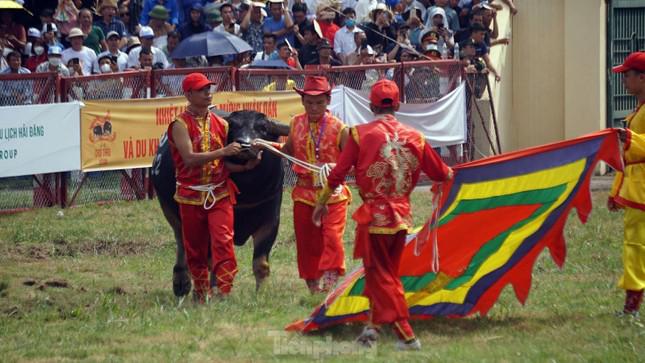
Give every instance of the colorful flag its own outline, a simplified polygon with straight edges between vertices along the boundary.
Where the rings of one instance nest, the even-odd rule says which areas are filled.
[[[585,223],[591,210],[590,179],[599,160],[603,160],[616,169],[622,170],[618,138],[615,130],[608,129],[578,138],[497,156],[457,166],[454,180],[440,187],[441,199],[434,227],[429,221],[417,234],[409,235],[401,261],[399,273],[412,319],[426,319],[437,316],[463,317],[477,313],[485,315],[496,301],[505,285],[511,284],[519,301],[524,305],[531,285],[531,275],[534,262],[544,248],[548,248],[554,261],[560,266],[564,263],[566,252],[563,229],[570,210],[575,207],[581,221]],[[363,293],[365,283],[363,269],[359,268],[347,276],[314,311],[310,317],[287,325],[287,330],[304,332],[326,328],[335,324],[368,320],[369,302]],[[438,257],[438,270],[432,268],[434,257]]]

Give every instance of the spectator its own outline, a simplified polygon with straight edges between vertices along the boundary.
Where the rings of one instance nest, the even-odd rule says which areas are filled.
[[[277,39],[276,35],[269,33],[263,35],[263,50],[257,53],[253,61],[264,60],[274,60],[279,58],[277,53],[276,46],[276,39]]]
[[[67,39],[71,44],[71,48],[65,49],[62,53],[62,61],[69,66],[69,60],[76,59],[78,63],[74,63],[79,65],[82,71],[80,75],[89,75],[92,73],[93,65],[96,61],[97,57],[95,51],[83,45],[84,35],[83,31],[79,28],[72,28],[69,33]],[[71,69],[69,73],[73,73]]]
[[[110,55],[116,59],[116,65],[118,69],[117,71],[124,71],[127,67],[128,55],[119,49],[119,44],[122,42],[118,32],[116,31],[110,31],[107,36],[107,40],[108,50],[98,55],[97,57],[100,58],[105,55]]]
[[[294,37],[292,33],[293,21],[289,13],[285,8],[282,0],[269,0],[269,8],[271,16],[264,21],[263,30],[265,34],[269,33],[275,35],[278,41],[280,42],[287,38],[290,44],[294,44]]]
[[[167,59],[172,59],[171,56],[172,53],[179,43],[181,39],[180,40],[180,35],[178,31],[173,31],[168,34],[167,38],[167,42],[166,46],[163,47],[162,50]]]
[[[120,39],[124,39],[129,34],[123,21],[116,17],[118,9],[116,0],[102,0],[99,6],[97,12],[102,18],[96,22],[96,26],[98,26],[102,30],[105,35],[113,31],[118,33]],[[127,9],[124,10],[127,12]]]
[[[61,34],[66,37],[70,33],[71,29],[78,25],[78,17],[79,11],[75,4],[73,0],[59,0],[58,5],[54,13],[53,18],[57,25]]]
[[[25,67],[29,69],[31,72],[35,72],[37,66],[41,63],[46,61],[48,57],[47,57],[45,45],[43,40],[40,36],[40,32],[34,28],[30,28],[30,35],[32,47],[31,48],[31,52],[28,57],[25,63]]]
[[[55,23],[44,23],[41,34],[42,37],[46,46],[46,47],[57,46],[62,49],[64,48],[62,44],[59,40],[57,36],[57,27]]]
[[[61,76],[70,76],[70,72],[68,68],[62,63],[62,48],[57,46],[50,46],[48,50],[48,60],[38,65],[36,69],[36,73],[53,72],[57,72]]]
[[[33,49],[34,43],[36,39],[41,37],[41,33],[35,28],[29,28],[27,31],[27,41],[23,49],[17,50],[22,52],[24,56],[28,57],[32,55],[33,53]]]
[[[304,31],[311,23],[307,18],[307,5],[303,3],[297,3],[293,5],[292,10],[294,25],[293,29],[294,37],[294,48],[300,49],[305,42],[304,39]]]
[[[71,58],[67,63],[67,68],[69,69],[70,75],[71,76],[83,76],[84,72],[81,64],[79,58]]]
[[[428,13],[428,21],[426,24],[426,32],[432,30],[436,31],[439,37],[437,40],[437,44],[441,53],[446,52],[454,46],[454,39],[453,32],[448,28],[447,19],[445,13],[443,9],[438,7],[433,7]]]
[[[167,43],[167,34],[172,31],[173,31],[174,27],[166,21],[169,19],[169,14],[165,7],[159,5],[155,5],[149,14],[149,27],[153,29],[154,35],[154,39],[153,43],[155,47],[159,48],[163,48]]]
[[[326,8],[321,8],[317,15],[317,20],[321,30],[324,39],[325,39],[330,43],[333,48],[334,45],[334,40],[336,32],[339,30],[339,27],[333,22],[335,18],[335,12],[328,7],[324,7]]]
[[[324,38],[317,46],[318,55],[318,59],[316,59],[307,64],[312,65],[319,65],[332,67],[337,66],[341,66],[342,64],[341,62],[333,57],[333,49],[330,43]]]
[[[313,20],[312,24],[306,27],[304,33],[304,38],[303,36],[304,43],[299,51],[299,58],[300,64],[309,64],[319,58],[317,48],[318,44],[322,41],[322,34],[319,28],[317,28],[318,24],[317,20]]]
[[[356,45],[354,33],[363,31],[356,26],[356,19],[355,21],[356,14],[353,8],[347,8],[342,11],[345,17],[345,25],[337,31],[334,38],[334,51],[341,60],[343,64],[348,64],[347,59],[350,55],[356,51]]]
[[[441,53],[437,44],[435,43],[431,42],[426,44],[425,48],[423,50],[423,54],[428,58],[431,60],[441,60]]]
[[[435,0],[435,6],[430,8],[428,14],[432,16],[434,8],[441,8],[444,12],[446,18],[445,25],[448,28],[453,32],[456,32],[460,30],[459,15],[453,8],[449,6],[449,0]],[[426,23],[428,27],[431,27],[430,22],[431,19],[427,19]]]
[[[388,50],[393,46],[393,42],[387,38],[396,39],[396,34],[392,22],[393,15],[387,8],[385,5],[380,3],[371,13],[370,17],[372,21],[363,28],[365,30],[367,37],[367,43],[373,48],[380,45],[383,50]]]
[[[106,73],[113,73],[119,71],[118,66],[115,59],[117,58],[106,52],[98,56],[98,67],[99,73],[105,74]]]
[[[192,5],[189,14],[189,18],[179,27],[179,31],[181,39],[185,39],[195,34],[201,33],[209,30],[205,24],[202,17],[202,10],[203,8],[201,4],[197,2]]]
[[[240,25],[244,39],[252,48],[254,52],[261,52],[263,48],[263,18],[267,15],[263,8],[264,4],[260,2],[252,2],[251,10],[246,13]]]
[[[152,64],[161,64],[162,68],[167,68],[169,65],[167,59],[162,50],[154,46],[153,47],[154,32],[150,27],[144,26],[140,28],[139,36],[142,46],[134,48],[129,52],[128,59],[128,67],[138,69],[142,68],[139,55],[144,50],[151,53],[153,58]]]
[[[20,53],[16,51],[12,51],[7,57],[8,67],[2,71],[2,74],[30,74],[31,72],[30,70],[22,66],[22,57]]]
[[[142,49],[139,53],[138,59],[139,63],[139,68],[143,70],[149,70],[153,68],[154,64],[153,60],[154,56],[152,52],[150,50],[146,49]]]
[[[379,2],[376,0],[359,0],[354,7],[357,15],[358,22],[370,21],[372,12],[379,6]],[[383,8],[387,8],[385,5]]]
[[[398,30],[397,41],[394,47],[387,54],[387,60],[390,61],[397,61],[395,62],[401,61],[401,56],[404,49],[412,49],[413,47],[409,39],[409,27],[404,24]]]
[[[11,48],[19,51],[23,50],[26,43],[26,35],[25,28],[21,24],[14,22],[13,17],[14,13],[10,10],[0,10],[0,43],[6,48]]]
[[[277,47],[278,54],[279,58],[292,68],[298,69],[302,69],[302,67],[298,60],[297,53],[286,41],[282,41],[284,42],[279,43]]]
[[[409,38],[412,45],[416,47],[420,46],[420,34],[425,30],[422,20],[425,13],[425,8],[422,7],[418,1],[414,1],[403,14],[403,18],[405,22],[410,28],[409,33]]]
[[[296,88],[296,84],[294,80],[289,79],[287,75],[276,75],[270,77],[271,82],[262,88],[262,92],[282,91],[289,90],[293,90]]]
[[[39,14],[40,24],[43,25],[51,23],[51,24],[55,24],[53,17],[54,12],[53,8],[45,8],[41,10]]]
[[[103,51],[107,50],[107,45],[105,40],[105,36],[103,32],[100,27],[93,25],[92,14],[88,9],[85,8],[80,10],[78,17],[79,21],[79,26],[83,33],[84,37],[83,45],[93,50],[97,54]]]
[[[240,25],[235,22],[235,17],[233,4],[225,3],[220,6],[220,12],[222,16],[222,24],[215,28],[216,30],[224,32],[224,31],[237,36],[241,36],[241,32]]]
[[[489,49],[484,42],[485,33],[487,31],[485,27],[480,24],[474,23],[471,29],[471,40],[475,43],[476,53],[476,57],[481,57],[484,61],[489,72],[493,74],[497,82],[501,81],[501,77],[495,68],[492,64],[489,57]]]
[[[220,13],[219,9],[215,8],[210,8],[210,9],[206,11],[206,23],[210,31],[216,28],[221,24],[223,20]]]
[[[127,33],[126,31],[127,36],[137,33],[136,29],[138,26],[138,16],[132,16],[128,5],[121,4],[118,10],[119,19],[123,22],[126,27]],[[126,36],[124,34],[123,39],[126,39]]]
[[[169,15],[169,19],[167,19],[171,25],[173,30],[175,26],[179,23],[178,13],[178,9],[177,5],[176,0],[143,0],[143,8],[141,12],[140,21],[140,25],[149,25],[150,17],[150,13],[155,6],[162,6],[166,11]]]
[[[367,45],[367,40],[365,32],[355,32],[354,35],[354,41],[356,45],[356,50],[347,57],[347,63],[345,64],[352,65],[359,64],[360,60],[359,61],[360,55],[360,49]],[[371,47],[369,48],[373,51]]]
[[[5,48],[3,44],[0,43],[0,73],[9,67],[8,64],[5,54],[5,50],[7,55],[11,52],[11,48]]]
[[[125,53],[129,55],[129,54],[134,48],[142,46],[141,45],[141,43],[138,37],[136,36],[132,36],[127,39],[125,50]]]

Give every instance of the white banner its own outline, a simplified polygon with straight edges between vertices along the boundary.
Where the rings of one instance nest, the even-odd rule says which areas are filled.
[[[69,103],[0,107],[0,177],[6,177],[67,171],[80,169],[80,106],[79,102]]]
[[[397,119],[403,123],[414,128],[424,134],[426,138],[433,147],[461,144],[466,142],[466,106],[465,83],[463,83],[454,90],[432,104],[402,104],[396,115]],[[333,89],[330,111],[350,126],[367,123],[375,119],[369,107],[369,98],[368,94],[341,86]]]

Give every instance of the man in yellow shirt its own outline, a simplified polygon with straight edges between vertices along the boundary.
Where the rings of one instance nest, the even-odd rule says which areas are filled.
[[[645,59],[645,52],[634,52],[627,57],[622,65],[613,68],[614,72],[623,74],[623,80],[626,90],[637,98],[638,104],[636,110],[626,118],[627,124],[627,129],[621,132],[621,138],[624,142],[624,173],[617,173],[608,201],[608,207],[612,212],[624,207],[624,247],[623,256],[624,272],[619,282],[619,286],[627,291],[624,308],[620,314],[637,317],[645,288],[645,118]]]

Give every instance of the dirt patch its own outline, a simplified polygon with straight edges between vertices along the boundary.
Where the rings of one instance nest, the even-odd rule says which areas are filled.
[[[37,282],[36,280],[32,279],[27,279],[23,281],[23,285],[28,286],[32,286],[36,284]]]
[[[69,283],[67,281],[60,279],[53,279],[45,282],[44,285],[48,287],[59,288],[67,288],[69,287]]]
[[[25,257],[31,259],[41,260],[56,257],[76,257],[80,255],[89,255],[112,256],[110,257],[144,254],[160,246],[148,241],[125,241],[121,242],[107,241],[103,240],[71,243],[64,240],[53,240],[53,241],[35,246],[22,244],[9,248],[8,254],[16,256]]]
[[[123,288],[119,286],[115,286],[117,287],[110,288],[105,292],[110,293],[118,295],[127,295],[127,291]]]

